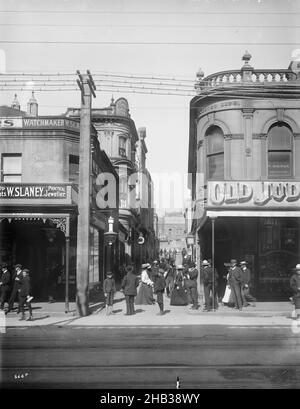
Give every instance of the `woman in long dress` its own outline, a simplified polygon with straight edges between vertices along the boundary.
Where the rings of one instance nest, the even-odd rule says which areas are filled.
[[[141,265],[143,269],[141,275],[141,281],[135,301],[136,306],[137,305],[150,305],[155,303],[155,300],[153,296],[153,285],[154,285],[153,281],[149,278],[149,273],[148,275],[147,268],[151,265],[148,263],[144,264]]]
[[[187,293],[184,287],[183,268],[182,264],[177,267],[177,271],[174,280],[174,284],[173,289],[171,294],[170,305],[176,306],[183,305],[188,305],[188,300]]]

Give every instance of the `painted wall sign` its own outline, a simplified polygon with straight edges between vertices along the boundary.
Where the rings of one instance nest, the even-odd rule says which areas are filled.
[[[248,181],[230,181],[226,182],[222,181],[210,181],[208,184],[208,206],[211,207],[267,207],[292,207],[299,206],[300,202],[300,182],[290,181],[271,182],[269,181],[260,182]]]
[[[2,117],[4,118],[0,118],[0,128],[9,128],[18,127],[22,127],[22,118],[10,117]]]
[[[77,129],[79,130],[80,126],[79,122],[65,118],[56,118],[50,117],[52,118],[23,118],[23,127],[26,128],[62,128],[66,127],[70,128]]]
[[[13,185],[6,184],[4,185],[0,185],[0,198],[13,199],[42,199],[63,199],[67,198],[67,186],[51,185],[45,185],[13,184]]]

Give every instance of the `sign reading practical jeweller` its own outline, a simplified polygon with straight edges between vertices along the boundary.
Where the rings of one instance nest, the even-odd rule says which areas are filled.
[[[261,182],[257,181],[232,181],[228,182],[222,181],[208,182],[208,199],[207,203],[208,207],[276,207],[294,207],[300,205],[300,182],[288,181],[273,182],[267,181]]]
[[[15,199],[36,199],[34,198],[41,199],[39,198],[46,199],[63,199],[67,198],[67,186],[51,185],[29,185],[25,184],[19,185],[16,184],[12,185],[6,184],[0,186],[0,198]]]

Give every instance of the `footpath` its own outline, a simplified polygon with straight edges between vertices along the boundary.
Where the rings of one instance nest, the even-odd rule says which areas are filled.
[[[33,311],[33,321],[19,321],[20,317],[15,310],[5,315],[1,312],[0,321],[0,332],[4,332],[3,328],[27,327],[42,326],[62,326],[66,327],[70,326],[87,327],[146,327],[150,326],[161,327],[196,325],[216,325],[235,326],[258,327],[264,326],[277,327],[289,327],[296,324],[300,329],[300,321],[293,320],[292,313],[295,307],[289,302],[258,302],[255,307],[250,306],[246,307],[241,311],[236,310],[220,305],[217,311],[203,312],[201,307],[197,310],[191,310],[189,306],[170,306],[170,300],[166,297],[164,298],[165,310],[165,315],[157,315],[159,310],[157,304],[153,305],[135,305],[135,315],[129,316],[124,315],[126,312],[126,305],[123,293],[117,292],[115,298],[113,309],[114,314],[107,316],[105,310],[105,306],[103,302],[90,305],[91,313],[89,316],[83,317],[78,316],[75,303],[69,303],[69,312],[65,313],[65,305],[63,302],[47,303],[32,303]],[[28,311],[25,316],[28,317]]]

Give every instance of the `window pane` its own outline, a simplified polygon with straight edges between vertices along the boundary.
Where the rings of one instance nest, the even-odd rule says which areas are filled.
[[[10,183],[21,183],[21,175],[4,175],[3,178],[3,182]]]
[[[223,133],[221,129],[217,127],[212,127],[214,128],[210,128],[206,134],[207,140],[207,154],[211,154],[219,152],[223,152],[224,148],[224,137]]]
[[[268,134],[268,149],[271,150],[287,150],[285,149],[291,150],[292,144],[292,133],[288,127],[284,126],[275,126],[270,129],[270,130]]]
[[[268,155],[268,165],[269,177],[291,177],[292,173],[291,159],[292,157],[291,152],[269,152]]]
[[[208,159],[208,178],[217,180],[220,179],[224,179],[224,154],[218,154],[220,155],[209,156]]]
[[[21,166],[21,155],[16,155],[18,156],[3,156],[3,173],[6,174],[21,174],[22,171]]]

